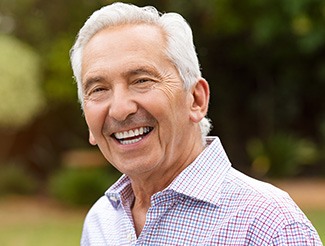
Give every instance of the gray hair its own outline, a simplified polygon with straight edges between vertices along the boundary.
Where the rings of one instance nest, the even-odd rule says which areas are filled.
[[[113,3],[94,12],[85,23],[78,33],[76,41],[70,52],[71,63],[75,79],[76,79],[78,88],[78,98],[83,108],[83,92],[81,74],[83,48],[96,33],[108,27],[126,24],[139,24],[141,23],[152,24],[162,28],[167,36],[167,45],[166,54],[177,69],[184,83],[185,89],[189,90],[198,80],[201,76],[200,66],[193,42],[193,37],[191,28],[183,17],[176,13],[168,13],[162,14],[157,11],[157,9],[151,6],[143,7],[138,7],[132,4],[118,3]],[[203,139],[208,134],[211,128],[211,124],[209,119],[205,117],[199,122]]]

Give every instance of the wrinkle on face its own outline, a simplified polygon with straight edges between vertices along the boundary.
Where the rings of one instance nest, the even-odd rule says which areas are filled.
[[[177,92],[186,92],[183,86],[183,82],[182,81],[179,77],[175,75],[175,73],[166,72],[165,74],[161,75],[162,80],[161,83],[158,83],[153,86],[153,89],[157,89],[162,91],[166,96],[171,103],[179,93]]]
[[[85,97],[85,116],[91,133],[92,143],[96,143],[103,153],[107,160],[122,172],[134,178],[153,180],[156,182],[158,176],[167,179],[174,177],[195,157],[197,153],[192,150],[197,141],[192,141],[196,135],[192,133],[193,125],[190,120],[191,104],[191,91],[187,90],[177,68],[164,51],[166,43],[160,29],[154,26],[140,25],[141,26],[121,27],[115,30],[107,29],[95,36],[88,44],[84,53],[83,76],[83,82],[88,84],[89,91],[95,92],[94,97]],[[149,135],[136,145],[122,146],[111,136],[116,132],[137,128],[143,126],[148,126],[153,128]],[[113,105],[120,116],[123,109],[115,103],[123,99],[124,106],[135,105],[137,110],[125,110],[124,117],[114,117],[111,110]]]

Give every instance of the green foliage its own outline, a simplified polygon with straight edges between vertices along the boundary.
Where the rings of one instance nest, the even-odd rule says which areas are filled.
[[[323,95],[325,88],[324,58],[325,46],[324,15],[325,4],[322,0],[252,0],[246,1],[224,0],[192,1],[181,1],[186,11],[180,9],[176,11],[185,12],[190,23],[193,28],[204,75],[210,84],[211,92],[211,104],[209,110],[209,114],[215,126],[212,134],[220,136],[233,161],[237,163],[246,162],[247,153],[241,153],[248,139],[255,135],[265,139],[277,132],[293,132],[297,135],[306,136],[314,142],[318,144],[319,132],[319,121],[325,117],[325,105]]]
[[[313,210],[309,209],[303,212],[307,213],[306,214],[308,218],[312,223],[317,231],[320,237],[322,242],[325,243],[325,210],[323,209],[324,210],[318,209],[320,210]]]
[[[244,151],[247,141],[254,136],[265,139],[277,132],[293,132],[297,135],[305,136],[320,145],[325,145],[325,141],[320,137],[325,116],[325,101],[323,96],[325,89],[325,30],[324,26],[325,14],[325,2],[321,0],[207,0],[203,1],[191,0],[132,0],[128,2],[141,5],[154,5],[162,12],[178,12],[183,15],[192,27],[204,77],[208,80],[211,90],[211,100],[209,110],[209,116],[215,126],[211,134],[220,136],[233,162],[248,166],[248,154]],[[33,0],[2,0],[0,4],[0,32],[10,33],[34,47],[40,57],[41,68],[44,75],[42,85],[48,105],[47,115],[38,121],[38,126],[30,130],[36,141],[47,139],[48,145],[36,143],[44,149],[44,153],[50,153],[54,148],[52,156],[44,156],[42,160],[57,162],[54,157],[59,156],[61,152],[76,145],[84,147],[87,129],[79,122],[83,121],[76,97],[76,88],[72,78],[72,73],[69,62],[68,52],[79,29],[94,10],[114,1],[101,0],[85,1],[73,0],[69,1],[63,0],[43,1]],[[0,124],[12,125],[13,121],[32,122],[38,110],[28,113],[28,108],[39,97],[36,96],[27,101],[18,102],[30,93],[16,95],[14,91],[17,86],[20,91],[22,83],[16,83],[15,88],[8,87],[5,73],[0,80],[0,93],[5,96],[14,95],[11,99],[2,98],[4,102],[0,108]],[[8,44],[4,48],[0,43],[0,57],[9,68],[14,74],[20,70],[33,71],[32,61],[23,66],[17,62],[13,65],[11,56],[4,56],[1,52],[12,52],[18,49]],[[41,147],[33,147],[31,151],[21,150],[22,154],[35,157]],[[24,72],[18,81],[22,81],[31,74]],[[35,87],[40,89],[39,78],[35,78]],[[19,61],[29,56],[19,55]],[[21,120],[26,114],[32,118]],[[3,109],[8,117],[1,116]],[[24,105],[23,110],[15,106]],[[34,143],[28,143],[28,147],[33,146]],[[40,165],[47,166],[39,161]],[[284,159],[288,158],[285,153]]]
[[[73,101],[74,104],[77,100],[77,86],[74,82],[72,75],[72,71],[70,67],[69,55],[69,51],[72,43],[72,39],[67,36],[63,36],[65,37],[60,37],[55,40],[52,46],[47,54],[45,58],[47,62],[45,68],[47,75],[47,79],[44,85],[46,95],[49,100],[53,102],[66,102]]]
[[[59,200],[65,203],[73,205],[90,205],[94,203],[97,199],[103,195],[106,190],[118,177],[117,172],[110,172],[106,169],[98,168],[64,168],[55,174],[50,181],[50,190],[53,195]]]
[[[275,134],[264,141],[257,139],[253,139],[248,142],[247,149],[252,161],[252,170],[256,175],[261,176],[267,175],[271,177],[286,177],[293,176],[299,173],[301,166],[304,165],[312,164],[318,159],[318,153],[315,144],[305,139],[300,139],[288,134]]]
[[[40,62],[38,54],[25,44],[10,36],[0,35],[0,85],[0,92],[2,103],[0,105],[0,126],[13,129],[22,127],[31,122],[44,106],[44,99],[40,87]]]
[[[0,195],[19,194],[31,194],[36,192],[38,184],[37,183],[21,166],[22,165],[17,165],[10,163],[6,164],[0,165]]]

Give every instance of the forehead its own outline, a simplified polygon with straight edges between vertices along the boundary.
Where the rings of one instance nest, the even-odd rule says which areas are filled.
[[[97,50],[106,47],[108,52],[112,52],[118,50],[130,51],[147,47],[154,47],[157,49],[162,49],[166,43],[166,39],[163,30],[159,27],[155,25],[149,24],[123,24],[125,25],[112,26],[99,31],[88,41],[84,48],[84,53],[90,52],[93,53]]]
[[[100,31],[93,36],[85,46],[84,48],[82,60],[82,76],[90,70],[94,69],[98,66],[109,65],[107,64],[113,65],[119,62],[125,64],[138,60],[145,59],[150,60],[155,58],[162,59],[162,56],[166,56],[165,53],[166,42],[164,33],[160,27],[154,25],[142,24],[126,24],[128,25],[123,25],[106,28]]]

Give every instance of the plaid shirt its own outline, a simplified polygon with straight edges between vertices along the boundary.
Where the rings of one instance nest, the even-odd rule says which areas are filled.
[[[196,160],[183,171],[166,189],[153,195],[151,199],[151,206],[147,213],[146,222],[140,236],[136,238],[130,207],[134,198],[130,182],[127,176],[122,176],[106,193],[103,197],[98,200],[89,212],[86,218],[81,241],[81,245],[230,245],[295,245],[299,246],[312,245],[322,245],[319,236],[310,222],[287,194],[271,185],[253,179],[232,168],[218,138],[198,156]]]

